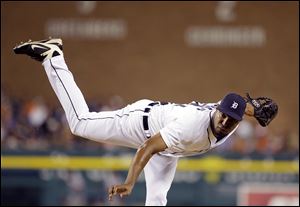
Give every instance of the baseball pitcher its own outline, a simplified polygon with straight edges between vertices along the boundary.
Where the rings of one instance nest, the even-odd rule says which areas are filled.
[[[255,117],[261,126],[267,126],[274,118],[278,111],[278,106],[272,99],[264,97],[251,98],[249,94],[243,97],[235,93],[228,93],[219,103],[206,103],[192,102],[188,104],[180,104],[147,100],[140,100],[121,109],[113,111],[97,112],[90,112],[83,95],[76,83],[71,72],[65,62],[63,54],[62,39],[48,39],[39,41],[30,41],[20,44],[13,49],[16,54],[25,54],[38,61],[42,62],[50,83],[60,102],[65,112],[71,132],[75,135],[99,142],[112,144],[138,149],[131,163],[126,180],[123,184],[111,186],[108,190],[108,197],[110,201],[115,195],[124,196],[130,194],[139,175],[144,170],[146,182],[146,205],[167,205],[167,195],[175,174],[178,158],[185,156],[190,156],[204,153],[224,143],[234,132],[243,118],[244,114]]]

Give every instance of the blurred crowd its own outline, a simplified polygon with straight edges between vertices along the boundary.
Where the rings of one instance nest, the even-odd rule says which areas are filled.
[[[8,94],[2,86],[1,89],[1,149],[10,150],[50,150],[54,149],[69,150],[79,150],[83,149],[96,150],[98,149],[110,151],[117,150],[119,147],[114,146],[91,141],[87,139],[73,135],[70,130],[63,109],[58,101],[56,105],[50,105],[40,95],[29,100],[25,100],[7,95]],[[106,111],[118,109],[124,106],[124,102],[122,98],[116,95],[111,97],[105,104],[99,102],[95,103],[89,102],[89,109],[92,111]]]
[[[1,149],[10,150],[49,150],[53,149],[74,150],[80,149],[99,150],[108,152],[117,151],[120,147],[94,142],[80,137],[76,137],[71,134],[63,109],[58,102],[56,106],[49,105],[41,96],[35,97],[30,100],[24,100],[14,97],[8,95],[2,86],[1,88]],[[236,153],[242,155],[258,154],[265,156],[274,156],[278,155],[285,156],[298,156],[299,152],[299,135],[288,131],[284,131],[276,134],[267,127],[262,127],[252,118],[246,118],[240,124],[238,129],[231,138],[227,140],[224,144],[214,150],[213,153]],[[116,95],[111,97],[107,103],[88,101],[90,110],[93,111],[105,111],[118,109],[126,105],[121,97]]]

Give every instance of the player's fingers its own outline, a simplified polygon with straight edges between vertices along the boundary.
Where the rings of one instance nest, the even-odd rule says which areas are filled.
[[[109,187],[108,192],[110,195],[112,192],[112,188],[114,187]]]
[[[120,194],[120,197],[123,198],[123,196],[128,196],[129,194],[129,192],[127,191],[125,192]]]
[[[116,193],[120,194],[126,191],[127,189],[125,187],[121,186],[117,186],[115,189]]]
[[[114,194],[113,193],[114,186],[111,186],[108,190],[109,195],[110,194]]]
[[[114,186],[111,186],[108,191],[109,197],[110,202],[112,199],[112,197],[114,193]]]
[[[112,190],[111,191],[112,195],[116,195],[118,192],[118,188],[120,188],[116,185],[114,186],[112,186]]]

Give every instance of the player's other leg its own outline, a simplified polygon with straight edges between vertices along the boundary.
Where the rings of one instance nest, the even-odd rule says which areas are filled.
[[[156,153],[148,162],[144,169],[146,184],[146,199],[145,206],[165,206],[167,203],[167,194],[171,186],[176,170],[178,158],[174,157],[163,156]]]
[[[76,117],[79,113],[83,113],[89,110],[81,92],[74,81],[73,76],[66,65],[63,57],[62,46],[62,39],[46,39],[48,40],[34,41],[29,41],[18,45],[13,49],[16,54],[24,54],[38,61],[42,62],[47,74],[49,81],[61,104],[64,109],[71,131],[75,134],[76,126],[77,124]],[[76,105],[77,110],[73,110],[74,104]],[[71,96],[73,100],[70,101]]]
[[[120,139],[124,137],[120,129],[118,131],[120,118],[116,119],[115,117],[122,116],[122,111],[102,112],[90,112],[83,95],[76,83],[72,74],[65,62],[61,48],[62,48],[62,43],[61,39],[50,39],[46,40],[22,43],[14,48],[14,52],[17,54],[25,54],[41,62],[44,67],[50,83],[62,106],[65,112],[68,123],[72,133],[75,135],[81,136],[89,139],[101,142],[131,146],[126,139]],[[128,116],[124,116],[125,119]]]

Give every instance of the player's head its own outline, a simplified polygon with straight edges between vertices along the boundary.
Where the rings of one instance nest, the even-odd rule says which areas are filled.
[[[218,106],[213,119],[213,125],[214,131],[217,135],[224,136],[231,132],[237,125],[242,119],[245,111],[246,106],[246,102],[243,97],[237,94],[233,93],[229,93],[223,98],[221,102]]]

